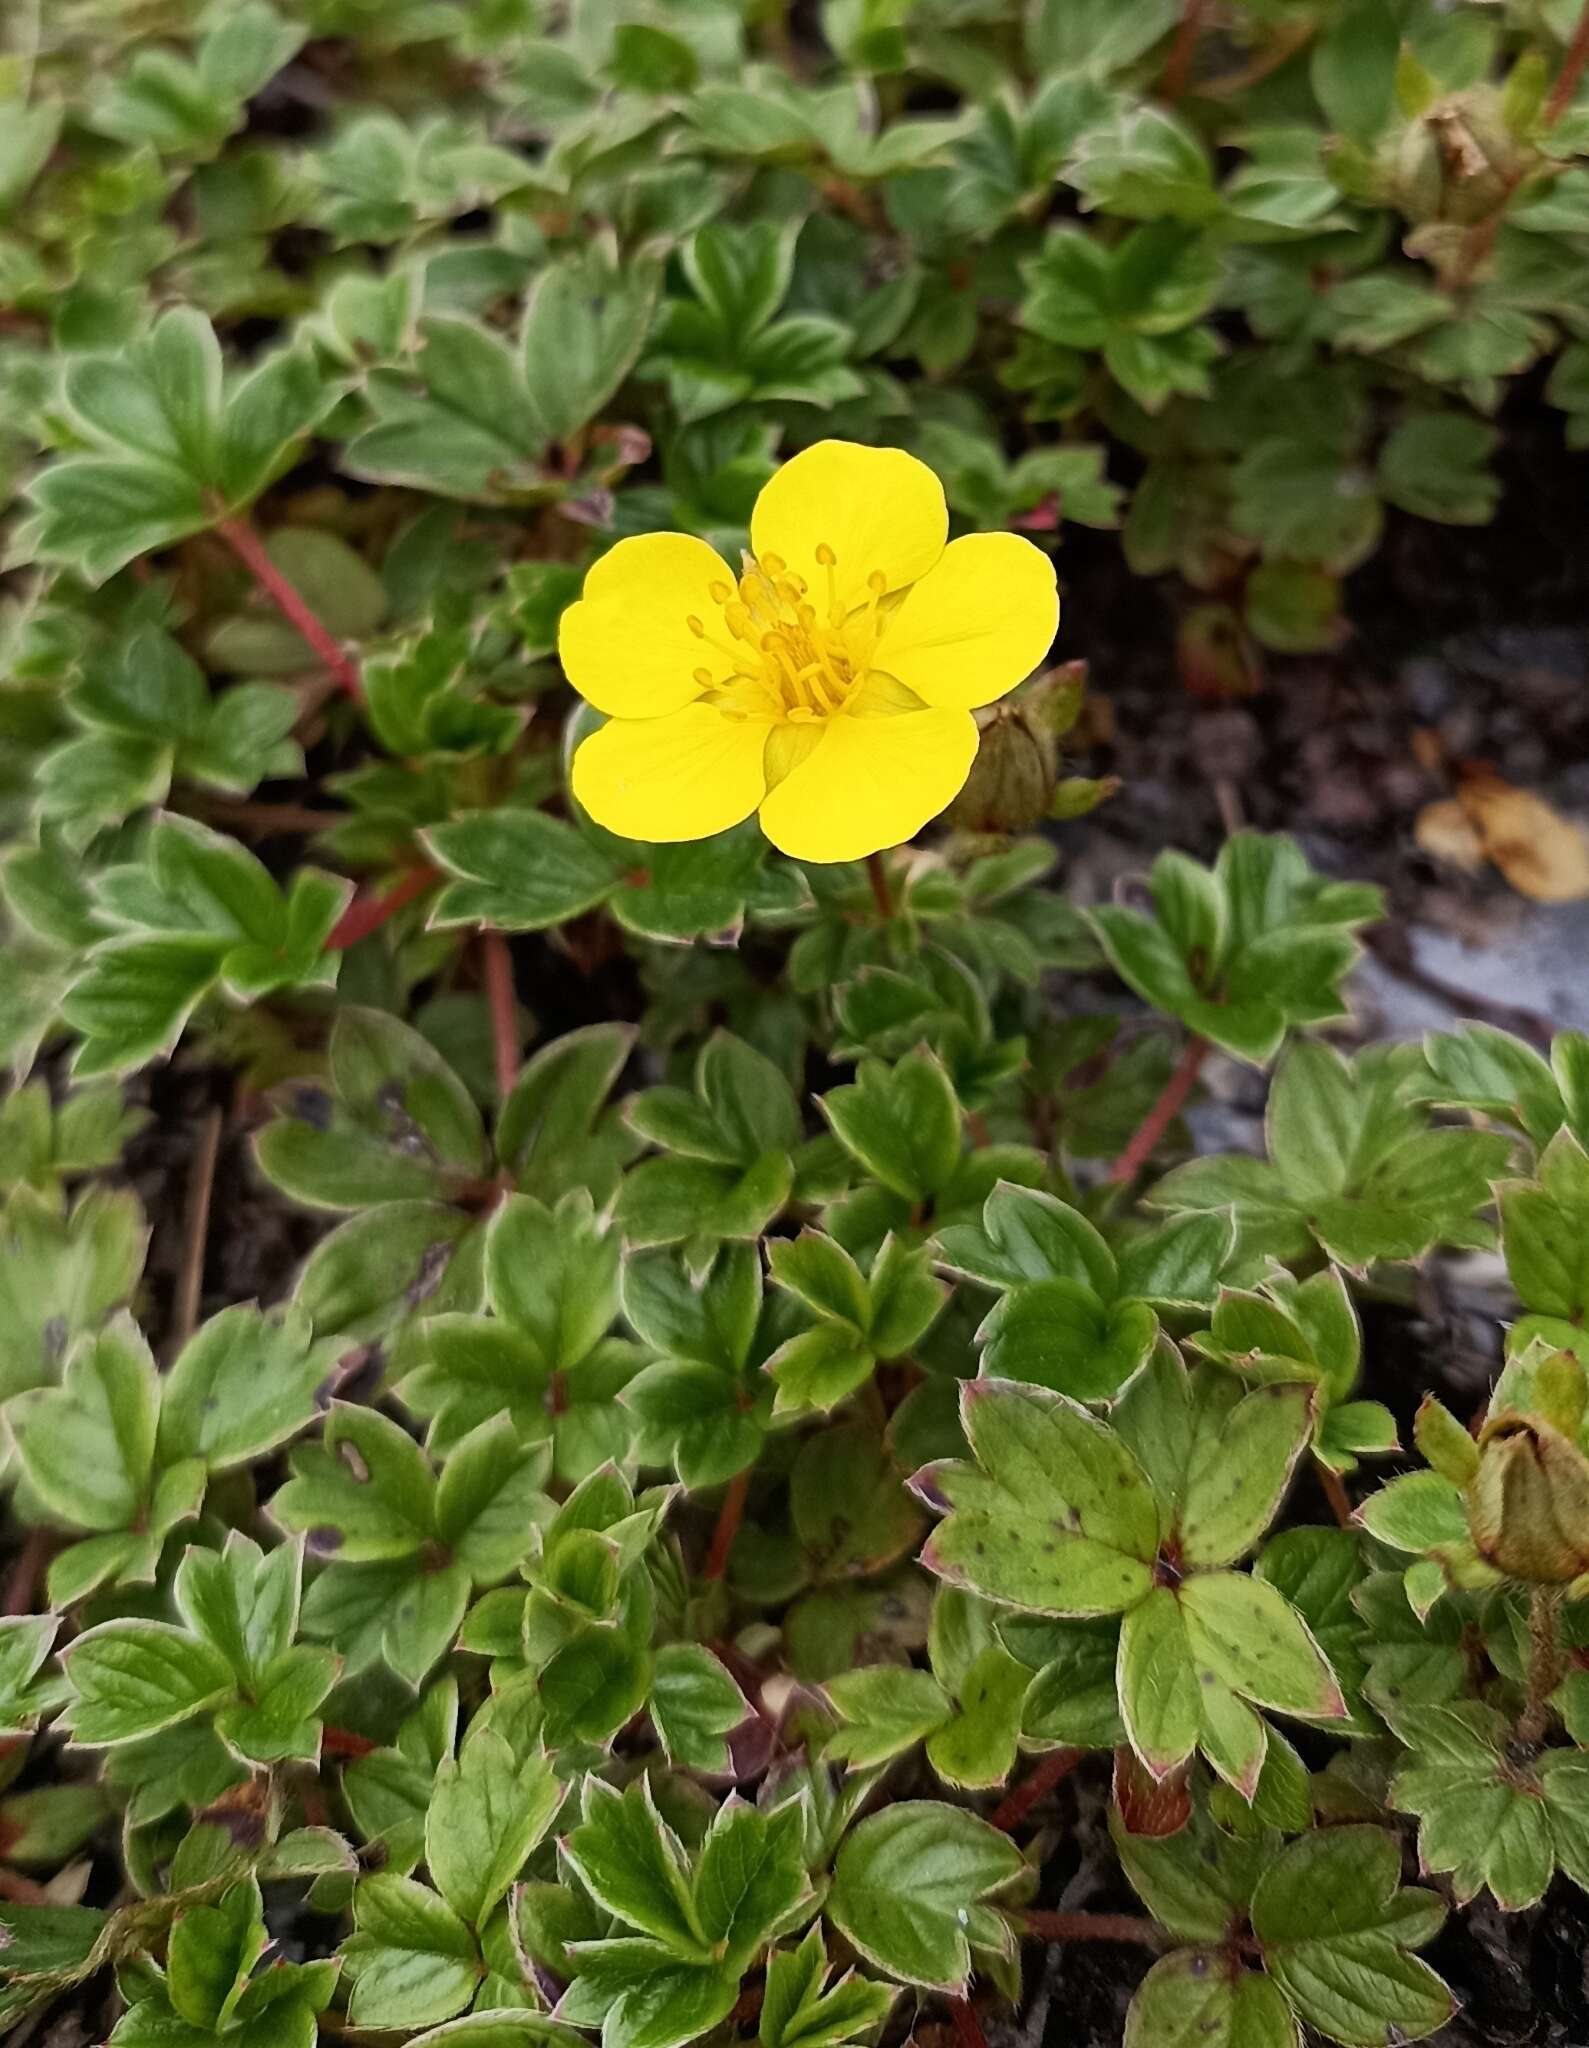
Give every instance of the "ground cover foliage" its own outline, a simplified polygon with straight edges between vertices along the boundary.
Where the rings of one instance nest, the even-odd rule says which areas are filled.
[[[1133,572],[1181,582],[1182,667],[1220,688],[1231,648],[1327,648],[1387,513],[1482,525],[1504,401],[1524,378],[1576,445],[1589,415],[1589,37],[1576,4],[830,0],[821,8],[337,1],[46,5],[7,19],[0,71],[0,447],[7,571],[1,626],[0,1417],[10,1565],[0,1626],[0,2018],[128,2048],[275,2048],[320,2040],[823,2048],[1006,2025],[1045,1943],[1108,1942],[1142,1974],[1124,2029],[1132,2048],[1415,2040],[1447,2025],[1456,2000],[1423,1952],[1467,1906],[1520,1914],[1589,1872],[1589,1039],[1537,1049],[1486,1025],[1348,1051],[1346,983],[1381,900],[1277,835],[1235,832],[1211,866],[1169,848],[1119,904],[1069,903],[1051,833],[1110,795],[1062,760],[1086,687],[1067,666],[980,710],[981,752],[945,823],[863,862],[787,859],[746,823],[655,845],[604,831],[569,794],[569,757],[594,729],[555,662],[559,621],[614,543],[679,530],[738,561],[763,487],[824,440],[903,448],[941,476],[956,535],[1020,532],[1064,569],[1067,525],[1113,530]],[[1500,1249],[1518,1304],[1481,1412],[1385,1401],[1360,1313],[1432,1256]],[[170,1075],[200,1077],[181,1286],[151,1287],[136,1169]],[[1214,1056],[1272,1072],[1264,1157],[1193,1153],[1182,1112]],[[1105,1788],[1117,1891],[1072,1911],[1048,1885],[1084,1784]],[[227,1235],[270,1204],[288,1248],[251,1297],[225,1286]],[[250,1210],[213,1196],[220,1148],[246,1159]]]

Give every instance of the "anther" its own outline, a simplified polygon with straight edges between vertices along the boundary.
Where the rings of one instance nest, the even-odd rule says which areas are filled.
[[[708,593],[713,602],[721,606],[727,603],[733,595],[732,586],[718,578],[708,585]]]
[[[786,562],[775,554],[765,554],[759,558],[761,567],[769,578],[775,579],[784,574],[787,568]]]
[[[697,615],[689,615],[686,622],[689,629],[695,637],[705,639],[705,628],[704,623]]]
[[[693,671],[693,680],[704,689],[712,687],[714,680],[712,673],[708,668],[700,667]]]
[[[868,588],[878,595],[882,595],[886,589],[887,579],[882,571],[874,571],[867,578]]]
[[[817,545],[814,552],[815,558],[819,565],[829,568],[836,566],[837,557],[834,550],[826,541]]]

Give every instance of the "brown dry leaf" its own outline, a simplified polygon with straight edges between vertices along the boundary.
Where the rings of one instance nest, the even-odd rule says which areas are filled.
[[[1456,797],[1485,854],[1519,893],[1540,902],[1562,902],[1589,897],[1589,837],[1580,825],[1564,817],[1538,794],[1517,788],[1489,768],[1473,768],[1464,775]]]
[[[1477,875],[1487,864],[1484,847],[1477,830],[1459,801],[1453,797],[1426,804],[1418,813],[1414,826],[1414,839],[1420,850],[1435,860],[1455,867],[1470,875]]]

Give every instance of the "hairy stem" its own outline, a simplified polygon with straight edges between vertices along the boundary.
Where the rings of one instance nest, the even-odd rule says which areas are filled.
[[[1340,1475],[1320,1459],[1314,1458],[1314,1468],[1327,1501],[1339,1527],[1346,1529],[1352,1527],[1353,1507]]]
[[[1128,1183],[1148,1161],[1158,1143],[1182,1107],[1194,1084],[1209,1048],[1208,1041],[1194,1035],[1188,1042],[1179,1061],[1151,1109],[1110,1170],[1108,1178],[1115,1183]]]
[[[1564,1674],[1559,1622],[1564,1594],[1558,1585],[1537,1585],[1532,1590],[1529,1619],[1530,1655],[1526,1681],[1526,1707],[1516,1729],[1520,1742],[1537,1743],[1545,1736],[1550,1720],[1549,1700]]]
[[[1554,127],[1573,102],[1589,56],[1589,0],[1586,0],[1556,80],[1545,106],[1542,118],[1547,130]]]
[[[378,929],[401,909],[421,895],[439,879],[436,872],[428,867],[412,870],[383,894],[372,892],[355,897],[331,931],[326,943],[329,951],[345,950]]]
[[[731,1481],[720,1508],[702,1575],[708,1581],[720,1581],[725,1574],[730,1554],[740,1526],[748,1494],[750,1474],[748,1467]]]
[[[960,2048],[987,2048],[986,2038],[979,2019],[970,2001],[965,1996],[949,1995],[947,2000]]]
[[[506,939],[498,931],[486,930],[481,933],[484,973],[491,1022],[497,1084],[500,1098],[505,1102],[517,1081],[520,1064],[517,1035],[517,1011],[511,955]]]
[[[1047,1755],[1005,1798],[989,1817],[992,1826],[1005,1831],[1012,1830],[1038,1802],[1080,1764],[1087,1752],[1074,1748],[1062,1748]]]
[[[1161,1950],[1174,1943],[1154,1921],[1130,1914],[1025,1910],[1018,1915],[1020,1925],[1028,1934],[1051,1941],[1091,1940],[1130,1944]]]
[[[245,515],[237,514],[220,521],[216,530],[251,573],[258,585],[324,664],[341,689],[354,698],[362,698],[362,688],[357,669],[344,648],[294,586],[273,563],[262,540]]]
[[[1173,105],[1185,92],[1189,79],[1192,62],[1202,25],[1206,0],[1184,0],[1181,16],[1174,41],[1160,81],[1160,95]]]

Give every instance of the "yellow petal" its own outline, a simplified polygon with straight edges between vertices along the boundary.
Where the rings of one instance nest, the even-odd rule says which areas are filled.
[[[720,608],[710,596],[711,584],[734,586],[735,575],[706,542],[682,533],[657,533],[622,539],[587,573],[581,600],[564,611],[559,627],[559,656],[570,683],[586,700],[608,716],[655,718],[689,704],[702,693],[695,671],[705,668],[717,683],[736,671],[734,659],[694,635],[687,621],[694,614],[717,639],[727,641]]]
[[[942,486],[932,469],[903,451],[828,439],[788,460],[762,489],[752,513],[751,540],[756,556],[775,555],[807,582],[812,603],[826,616],[829,570],[815,556],[821,544],[836,554],[835,593],[846,609],[853,609],[869,599],[868,577],[881,571],[888,591],[903,589],[927,572],[943,551],[947,533],[947,510]]]
[[[710,705],[695,702],[658,719],[614,719],[585,740],[575,752],[571,781],[575,797],[598,824],[623,837],[669,842],[706,838],[742,821],[754,811],[767,788],[762,764],[768,727],[726,718]]]
[[[850,860],[908,840],[948,804],[964,784],[977,751],[978,729],[969,712],[933,709],[888,716],[839,715],[829,721],[821,739],[810,755],[769,793],[759,812],[763,830],[776,847],[797,858],[821,863]]]
[[[909,591],[888,622],[873,661],[877,668],[899,679],[930,705],[969,709],[997,700],[1033,672],[1049,652],[1057,627],[1059,608],[1054,567],[1048,557],[1028,540],[1008,532],[967,535],[951,543],[929,573]]]

